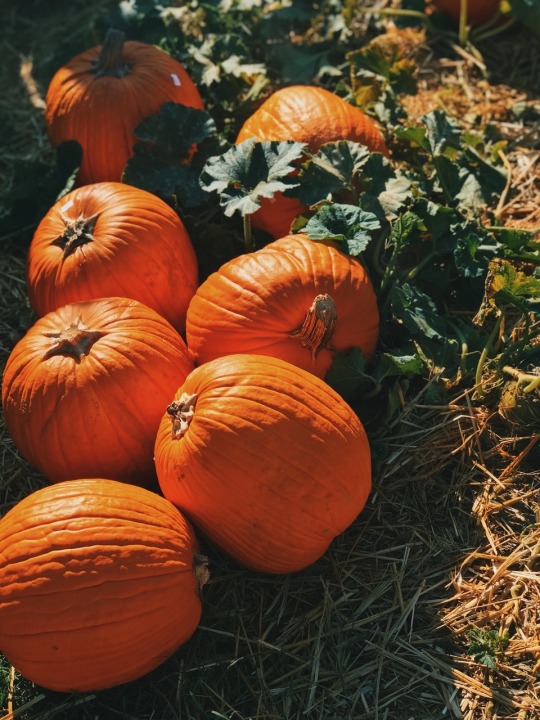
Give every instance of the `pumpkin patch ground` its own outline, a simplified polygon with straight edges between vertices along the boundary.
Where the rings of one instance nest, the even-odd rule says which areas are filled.
[[[1,96],[0,105],[0,359],[3,370],[17,346],[17,380],[23,378],[44,417],[37,417],[24,398],[0,418],[0,514],[24,527],[34,492],[61,498],[66,482],[52,485],[35,467],[46,468],[52,447],[76,455],[77,440],[38,434],[60,418],[40,407],[41,395],[64,392],[57,377],[22,372],[21,341],[38,320],[28,281],[28,255],[35,232],[47,213],[80,185],[81,148],[100,147],[97,159],[118,167],[107,126],[139,123],[122,134],[133,145],[121,177],[96,178],[149,192],[181,220],[197,261],[199,291],[187,318],[177,323],[195,364],[208,338],[221,345],[208,365],[186,380],[187,398],[174,387],[163,404],[158,463],[163,487],[185,509],[210,572],[184,633],[162,645],[143,641],[170,624],[154,614],[162,597],[151,597],[128,664],[137,670],[92,683],[83,677],[100,666],[91,643],[63,679],[26,671],[42,661],[30,646],[0,637],[0,720],[207,720],[535,720],[540,717],[540,83],[540,10],[534,1],[468,2],[470,23],[459,21],[458,1],[376,0],[372,2],[227,0],[168,4],[145,0],[4,1],[0,8]],[[54,75],[74,58],[102,44],[110,27],[124,35],[126,42],[157,46],[167,68],[160,110],[135,91],[118,108],[102,97],[79,117],[78,135],[54,147],[47,132],[47,92]],[[223,330],[248,321],[237,309],[258,309],[257,332],[303,338],[298,326],[318,318],[292,294],[309,275],[311,297],[331,292],[317,274],[328,257],[341,293],[350,281],[334,259],[343,254],[361,269],[373,290],[362,319],[372,331],[367,352],[357,324],[343,347],[338,300],[332,306],[331,327],[301,349],[324,362],[323,376],[300,382],[308,371],[284,360],[240,356]],[[0,591],[0,628],[13,613],[22,629],[24,572],[30,565],[56,602],[42,608],[60,627],[64,647],[70,632],[80,631],[92,611],[74,600],[85,592],[68,538],[77,525],[66,506],[55,506],[62,523],[62,573],[51,537],[33,525],[1,539],[0,568],[11,584]],[[310,149],[309,138],[265,139],[258,110],[280,88],[316,86],[361,109],[385,139],[381,153],[343,136]],[[303,567],[283,545],[285,518],[294,517],[297,546],[308,537],[307,505],[319,532],[330,534],[334,495],[350,493],[346,449],[361,429],[369,445],[371,476],[353,510],[335,526],[342,531]],[[108,593],[127,569],[120,553],[106,557],[107,530],[93,546],[87,530],[78,549],[97,557],[96,568],[84,566],[93,586],[99,568],[108,568],[93,598],[121,617],[120,593]],[[284,257],[270,247],[265,283],[245,271],[256,264],[247,256],[278,240],[252,217],[262,205],[280,235],[300,236],[331,247]],[[59,283],[63,271],[86,273],[83,258],[97,224],[71,217],[68,253],[47,281]],[[149,217],[151,254],[121,266],[123,292],[133,305],[162,231]],[[239,487],[263,490],[287,510],[272,519],[258,500],[234,525],[234,482]],[[128,397],[118,386],[106,396],[127,433],[145,393],[130,379]],[[250,530],[259,543],[276,538],[281,573],[250,566]],[[139,526],[141,545],[158,532],[164,583],[175,574],[168,541],[149,515]],[[137,498],[153,492],[160,508],[168,504],[156,482],[149,490],[120,483],[127,515],[141,515]],[[171,424],[184,450],[170,477],[163,475]],[[102,644],[127,654],[126,624],[116,624]],[[280,292],[271,294],[272,268],[290,263],[303,281],[272,277]],[[74,393],[72,429],[84,434],[87,408]],[[132,374],[158,375],[154,344],[152,368],[135,349]],[[135,561],[133,603],[149,593],[146,575]],[[228,293],[222,316],[212,311],[217,279]],[[71,394],[83,367],[65,347],[62,361],[78,364],[69,384]],[[307,395],[325,405],[321,413],[298,411]],[[121,83],[134,60],[127,58],[109,79]],[[185,79],[192,99],[182,106],[177,93]],[[32,447],[32,466],[18,443],[24,435]],[[96,518],[115,515],[95,498]],[[39,652],[56,645],[45,631]],[[327,454],[314,471],[314,449]],[[102,457],[87,433],[82,444]],[[174,254],[159,256],[165,273]],[[107,263],[106,237],[102,276],[112,271]],[[175,602],[166,604],[174,627]],[[309,496],[310,471],[318,491]],[[89,406],[100,405],[98,386]],[[237,137],[245,125],[252,137]]]

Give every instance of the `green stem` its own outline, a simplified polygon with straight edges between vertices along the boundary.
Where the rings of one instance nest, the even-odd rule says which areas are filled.
[[[408,272],[405,278],[407,282],[415,278],[418,273],[435,257],[437,253],[435,251],[431,251],[415,266]]]
[[[479,28],[478,34],[472,34],[472,37],[475,43],[481,42],[503,33],[517,22],[517,18],[513,17],[503,24],[493,27],[492,27],[496,20],[500,18],[501,15],[499,11],[492,20]]]
[[[495,324],[482,351],[477,365],[475,377],[476,388],[477,388],[475,393],[477,398],[482,398],[484,394],[482,387],[482,377],[484,366],[494,341],[498,334],[504,318],[504,314],[501,312],[495,323]]]
[[[468,0],[460,0],[460,8],[459,31],[459,41],[461,46],[466,46],[468,39],[468,27],[467,23],[468,15]]]
[[[243,224],[244,242],[247,252],[251,252],[254,250],[253,237],[252,239],[251,224],[250,215],[243,215]]]
[[[540,387],[540,375],[531,373],[526,373],[510,366],[504,366],[502,371],[509,375],[517,381],[519,385],[526,383],[528,384],[520,389],[525,393],[532,392]]]

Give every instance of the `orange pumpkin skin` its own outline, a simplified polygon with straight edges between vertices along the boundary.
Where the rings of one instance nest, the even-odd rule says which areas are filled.
[[[480,25],[485,23],[492,19],[497,13],[500,4],[499,0],[468,0],[467,11],[467,22],[471,25]],[[460,0],[433,0],[434,7],[439,11],[447,13],[452,20],[456,23],[460,21],[461,4]]]
[[[110,35],[104,44],[89,49],[77,55],[55,73],[47,89],[45,118],[48,135],[54,147],[67,140],[75,140],[81,145],[83,153],[82,162],[77,178],[80,185],[106,181],[120,181],[126,162],[132,154],[132,146],[138,140],[132,132],[143,118],[157,113],[165,102],[173,102],[203,110],[203,101],[197,88],[182,65],[168,54],[155,46],[135,41],[124,42],[119,32]]]
[[[155,435],[165,405],[194,366],[182,338],[169,323],[154,311],[137,301],[124,298],[103,298],[64,306],[38,319],[13,349],[5,366],[2,389],[2,402],[7,430],[23,457],[51,482],[89,476],[108,477],[136,484],[147,484],[155,475],[152,453]]]
[[[122,183],[106,182],[79,187],[65,196],[50,209],[37,227],[30,246],[27,261],[27,288],[31,306],[40,316],[69,303],[109,296],[131,297],[149,306],[164,317],[180,332],[184,332],[187,306],[198,285],[198,269],[196,255],[188,233],[178,215],[162,200],[149,192]]]
[[[196,575],[197,542],[192,526],[174,506],[156,493],[112,480],[98,479],[82,479],[68,481],[41,489],[24,498],[0,520],[0,650],[25,677],[48,689],[65,692],[99,690],[133,680],[147,673],[173,654],[196,630],[201,614],[200,590]]]
[[[208,277],[198,288],[189,305],[186,323],[186,336],[188,348],[197,365],[227,354],[242,353],[268,355],[280,358],[323,378],[331,367],[335,352],[359,348],[368,359],[374,352],[378,338],[379,316],[376,297],[372,284],[360,262],[331,246],[311,240],[299,234],[284,237],[254,252],[234,258]]]
[[[312,152],[317,152],[324,143],[341,140],[349,140],[364,144],[373,152],[381,152],[388,157],[388,151],[383,136],[371,119],[359,109],[328,90],[314,86],[294,85],[276,91],[245,121],[236,139],[237,144],[255,136],[259,141],[294,141],[306,143]],[[276,239],[289,233],[294,218],[309,209],[305,205],[278,192],[270,200],[262,198],[261,208],[251,216],[253,228],[266,232]]]
[[[305,568],[322,556],[332,541],[352,523],[365,505],[371,486],[370,446],[361,422],[344,400],[322,380],[282,360],[256,355],[230,355],[198,367],[188,376],[163,417],[156,437],[155,460],[159,483],[164,495],[181,509],[216,545],[242,565],[261,572],[290,573]]]

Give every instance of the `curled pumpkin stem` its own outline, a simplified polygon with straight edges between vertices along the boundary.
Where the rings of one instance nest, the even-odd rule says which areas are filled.
[[[166,412],[172,417],[172,436],[177,439],[181,438],[186,432],[193,418],[197,395],[195,394],[191,395],[187,393],[183,393],[179,399],[174,401],[168,406]]]
[[[89,71],[94,74],[96,79],[106,76],[110,76],[120,78],[128,75],[131,71],[131,65],[123,59],[123,48],[125,37],[124,32],[110,28],[107,33],[103,44],[99,58],[90,66]]]
[[[337,310],[334,300],[327,294],[320,294],[315,297],[311,306],[307,312],[301,328],[290,333],[293,336],[297,336],[302,346],[309,350],[314,357],[321,348],[331,348],[330,342],[334,332],[337,319]]]

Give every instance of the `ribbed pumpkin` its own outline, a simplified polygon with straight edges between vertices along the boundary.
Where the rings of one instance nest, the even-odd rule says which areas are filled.
[[[353,522],[365,505],[371,486],[370,448],[365,431],[359,419],[341,397],[320,379],[282,360],[254,355],[235,355],[215,360],[197,368],[188,376],[164,414],[156,438],[155,459],[159,483],[164,495],[186,513],[215,544],[241,564],[261,572],[288,573],[305,568],[322,556],[332,541]]]
[[[197,541],[190,522],[168,501],[149,490],[106,479],[81,479],[68,481],[38,490],[15,505],[0,521],[0,650],[25,677],[48,689],[64,692],[98,690],[131,681],[149,672],[173,654],[196,630],[201,614],[200,588],[207,578],[204,559],[197,555]]]
[[[184,331],[187,306],[198,285],[197,259],[189,236],[180,218],[165,202],[149,192],[121,183],[108,182],[89,185],[76,189],[55,203],[38,225],[30,245],[27,261],[27,287],[31,306],[41,316],[67,303],[109,296],[131,297],[149,306],[168,320],[180,332]]]
[[[294,141],[306,143],[314,153],[325,143],[340,140],[349,140],[366,145],[371,151],[389,154],[382,134],[372,120],[362,111],[332,92],[316,86],[294,85],[274,91],[244,123],[235,142],[240,143],[253,137],[261,141]],[[251,216],[253,227],[268,233],[274,238],[281,238],[290,232],[291,224],[295,217],[305,211],[307,207],[295,199],[276,193],[272,199],[262,199],[261,208]]]
[[[156,432],[166,403],[194,367],[183,339],[165,319],[139,301],[123,298],[103,298],[66,305],[38,320],[13,348],[5,366],[2,389],[2,402],[7,430],[23,457],[52,482],[79,477],[107,477],[143,485],[155,476],[152,451]]]
[[[492,19],[496,14],[500,5],[500,0],[468,0],[467,7],[467,22],[471,25],[480,25],[485,23]],[[461,5],[461,0],[432,0],[433,5],[437,10],[447,13],[452,20],[456,23],[460,21]]]
[[[254,252],[239,256],[227,262],[199,286],[188,307],[186,326],[187,345],[197,365],[227,354],[244,353],[268,355],[280,358],[322,377],[326,375],[332,364],[335,351],[347,351],[358,347],[368,357],[374,352],[378,337],[379,315],[373,286],[362,264],[334,247],[311,240],[302,234],[283,237]]]
[[[199,109],[203,109],[203,101],[197,88],[182,65],[168,54],[157,47],[137,41],[124,41],[124,35],[118,31],[110,30],[103,45],[91,48],[75,56],[55,73],[47,89],[45,118],[48,135],[54,147],[67,140],[75,140],[82,146],[83,156],[78,178],[79,185],[105,181],[119,181],[136,139],[133,131],[142,119],[158,112],[164,103],[173,102]]]

